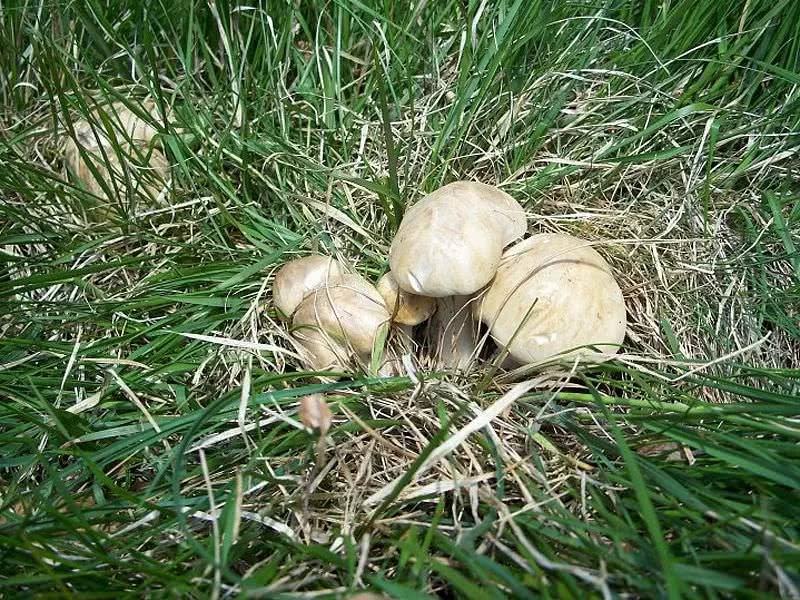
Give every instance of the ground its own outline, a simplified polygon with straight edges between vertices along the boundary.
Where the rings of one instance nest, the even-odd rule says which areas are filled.
[[[0,6],[0,439],[0,595],[11,597],[208,597],[343,598],[365,590],[395,598],[578,597],[798,597],[800,591],[798,397],[800,393],[800,5],[792,0],[611,0],[600,2],[266,2],[234,7],[226,3],[104,3],[91,1],[48,6],[17,2]],[[612,266],[625,296],[630,328],[617,359],[592,367],[561,363],[511,370],[483,362],[463,374],[441,369],[422,351],[413,358],[414,371],[387,378],[367,370],[327,379],[301,368],[285,324],[270,302],[273,273],[290,259],[316,252],[331,254],[374,282],[386,269],[389,244],[407,206],[444,183],[461,179],[492,183],[514,196],[527,211],[530,233],[565,232],[590,240]],[[169,167],[166,181],[141,166],[147,157],[118,142],[98,162],[134,155],[117,183],[89,190],[70,171],[69,148],[81,119],[107,126],[111,102],[120,102],[153,126]],[[302,425],[299,402],[318,393],[333,413],[325,436]]]

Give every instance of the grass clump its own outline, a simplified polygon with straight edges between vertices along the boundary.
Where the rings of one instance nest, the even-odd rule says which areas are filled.
[[[281,2],[235,7],[178,2],[111,5],[94,1],[46,6],[18,3],[0,6],[0,248],[0,596],[78,597],[158,594],[193,597],[344,597],[366,588],[393,597],[798,596],[800,547],[797,403],[800,356],[800,195],[800,5],[789,0],[559,3],[524,1],[408,4]],[[415,377],[322,380],[302,370],[268,300],[272,273],[293,256],[315,251],[337,256],[374,281],[385,269],[388,246],[406,205],[454,178],[498,184],[524,204],[534,231],[569,232],[595,241],[618,275],[628,304],[630,335],[617,361],[588,370],[565,365],[518,372],[447,374],[420,365]],[[149,119],[171,166],[166,199],[95,194],[64,174],[64,144],[73,122],[90,118],[98,106],[122,101],[132,109],[147,101],[156,107]],[[322,393],[334,415],[324,443],[298,420],[299,402]]]

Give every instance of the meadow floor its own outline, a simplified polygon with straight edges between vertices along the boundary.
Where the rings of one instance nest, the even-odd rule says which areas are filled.
[[[675,598],[800,597],[800,4],[795,0],[653,0],[400,2],[268,0],[235,7],[223,2],[0,2],[0,559],[0,597],[345,598],[366,590],[394,598]],[[315,252],[330,254],[374,282],[386,270],[389,245],[406,208],[429,191],[460,178],[497,185],[520,201],[529,217],[529,233],[565,232],[590,240],[612,266],[625,296],[630,329],[617,358],[594,368],[556,362],[510,372],[486,360],[461,373],[442,369],[423,347],[409,359],[414,372],[386,378],[369,369],[327,379],[302,368],[285,324],[270,301],[274,272],[289,260]],[[110,102],[121,102],[152,125],[168,168],[160,173],[128,164],[121,179],[90,191],[66,168],[80,120],[107,127]],[[300,423],[299,399],[321,393],[334,415],[324,437]],[[105,161],[135,152],[115,143]]]

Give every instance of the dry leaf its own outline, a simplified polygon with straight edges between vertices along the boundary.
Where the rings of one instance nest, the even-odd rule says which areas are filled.
[[[674,461],[681,460],[681,447],[678,443],[672,442],[664,442],[660,443],[653,443],[642,446],[636,449],[637,453],[642,456],[651,457],[666,456],[666,461]]]

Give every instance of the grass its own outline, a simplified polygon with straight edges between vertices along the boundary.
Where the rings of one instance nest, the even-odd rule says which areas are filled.
[[[364,588],[396,598],[611,597],[797,597],[800,589],[800,403],[800,153],[800,5],[791,0],[611,0],[587,2],[269,2],[233,8],[226,3],[80,3],[10,2],[0,7],[0,409],[0,597],[346,597]],[[554,365],[508,372],[479,367],[464,375],[439,371],[427,356],[418,357],[417,378],[359,375],[331,380],[302,371],[270,300],[271,276],[286,260],[313,251],[333,254],[374,280],[387,268],[387,247],[407,205],[444,182],[469,178],[500,185],[524,204],[532,232],[565,231],[593,240],[618,273],[629,312],[629,336],[617,360],[591,369]],[[98,104],[113,99],[139,111],[145,97],[157,103],[153,117],[173,175],[163,198],[134,198],[121,184],[112,203],[93,196],[64,173],[64,141]],[[316,465],[316,436],[297,421],[300,397],[322,392],[335,415],[323,462]]]

